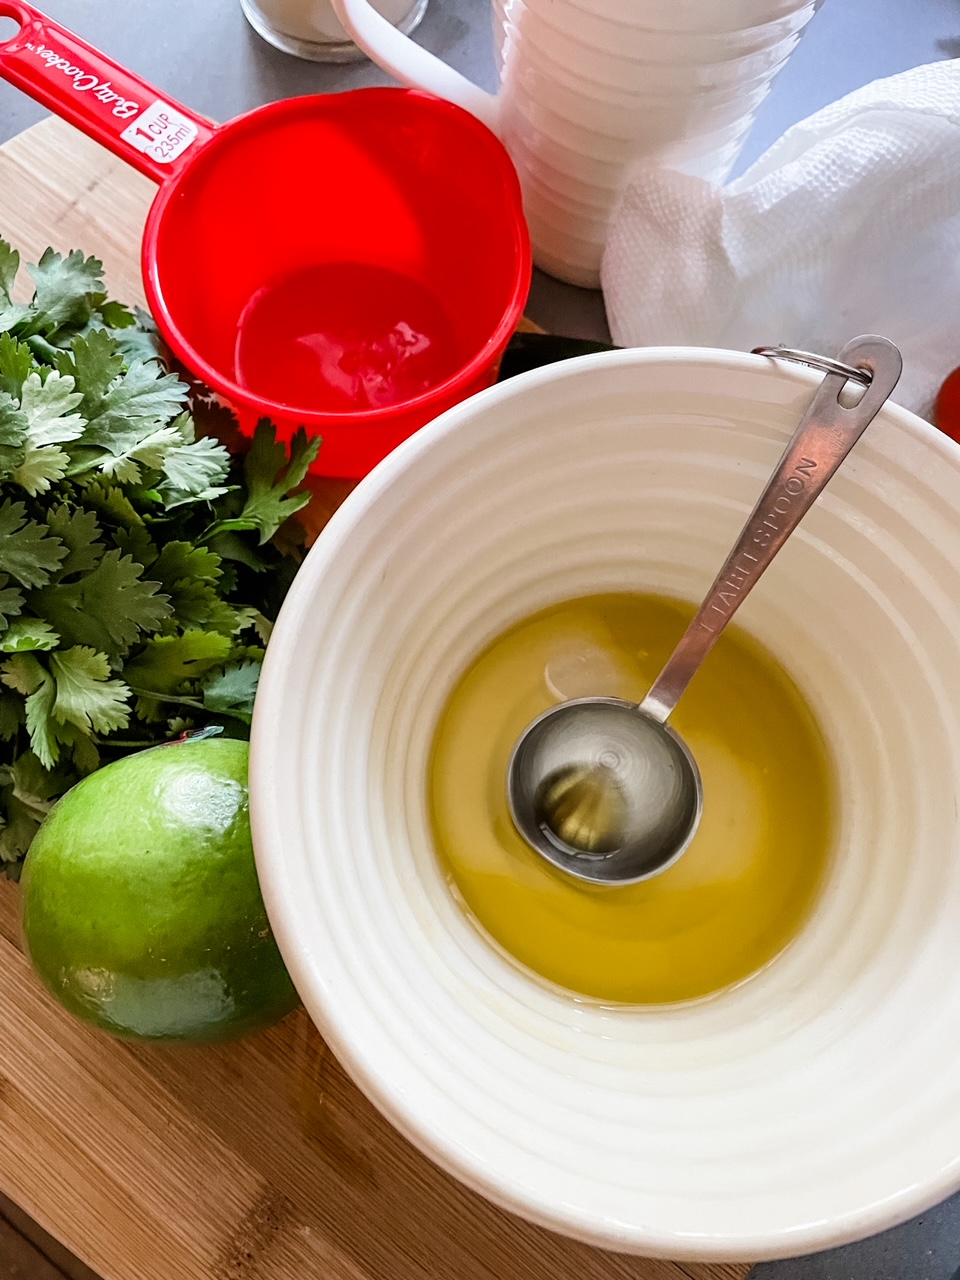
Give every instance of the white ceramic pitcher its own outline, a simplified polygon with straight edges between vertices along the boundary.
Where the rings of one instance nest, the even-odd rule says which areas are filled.
[[[537,264],[545,271],[572,283],[596,288],[610,213],[627,177],[638,165],[665,166],[719,182],[726,178],[772,80],[797,43],[802,30],[822,0],[493,0],[500,87],[497,95],[488,94],[395,29],[365,0],[332,0],[339,19],[359,47],[402,82],[452,100],[482,119],[507,145],[520,175]]]

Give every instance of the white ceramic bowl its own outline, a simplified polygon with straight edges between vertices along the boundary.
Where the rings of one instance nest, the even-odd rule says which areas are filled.
[[[495,949],[456,904],[434,858],[425,805],[425,766],[437,716],[455,680],[482,647],[515,620],[565,596],[630,588],[701,597],[814,390],[818,374],[744,355],[702,350],[650,349],[589,357],[537,371],[486,391],[429,425],[382,463],[344,503],[307,558],[281,614],[267,655],[254,724],[251,782],[257,866],[280,947],[311,1016],[363,1091],[418,1147],[466,1183],[517,1213],[600,1246],[674,1258],[750,1260],[803,1253],[876,1232],[923,1209],[960,1186],[960,449],[908,412],[886,407],[741,612],[738,620],[779,656],[807,696],[827,737],[842,791],[838,844],[830,881],[810,924],[780,958],[745,984],[704,1002],[659,1009],[604,1007],[543,984]]]

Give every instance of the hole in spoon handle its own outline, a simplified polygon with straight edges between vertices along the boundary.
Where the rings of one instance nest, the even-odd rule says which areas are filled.
[[[837,360],[870,372],[870,382],[857,404],[847,407],[839,399],[848,379],[843,373],[829,373],[822,381],[763,492],[698,611],[640,707],[644,712],[662,722],[666,720],[712,645],[895,388],[902,370],[902,357],[894,344],[881,337],[863,336],[847,344]]]

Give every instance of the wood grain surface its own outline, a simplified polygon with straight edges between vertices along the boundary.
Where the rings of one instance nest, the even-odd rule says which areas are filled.
[[[0,1280],[103,1280],[52,1237],[8,1198],[0,1194]]]
[[[748,1266],[680,1264],[610,1254],[566,1240],[497,1209],[441,1172],[396,1133],[349,1080],[301,1009],[272,1030],[238,1044],[206,1049],[156,1048],[119,1043],[71,1019],[43,992],[18,948],[17,887],[4,881],[0,885],[0,1190],[106,1280],[490,1280],[744,1280]],[[103,259],[109,291],[120,300],[143,303],[137,249],[152,185],[61,123],[49,119],[0,148],[0,233],[33,262],[48,244],[63,252],[76,247]]]

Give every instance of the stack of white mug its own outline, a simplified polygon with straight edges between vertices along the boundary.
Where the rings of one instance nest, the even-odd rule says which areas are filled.
[[[450,98],[485,120],[504,140],[519,170],[537,264],[548,273],[575,284],[596,287],[611,212],[629,176],[642,166],[668,167],[718,182],[727,177],[769,87],[821,0],[493,0],[500,78],[499,94],[488,95],[399,33],[364,0],[332,0],[341,22],[368,55],[404,82]]]

